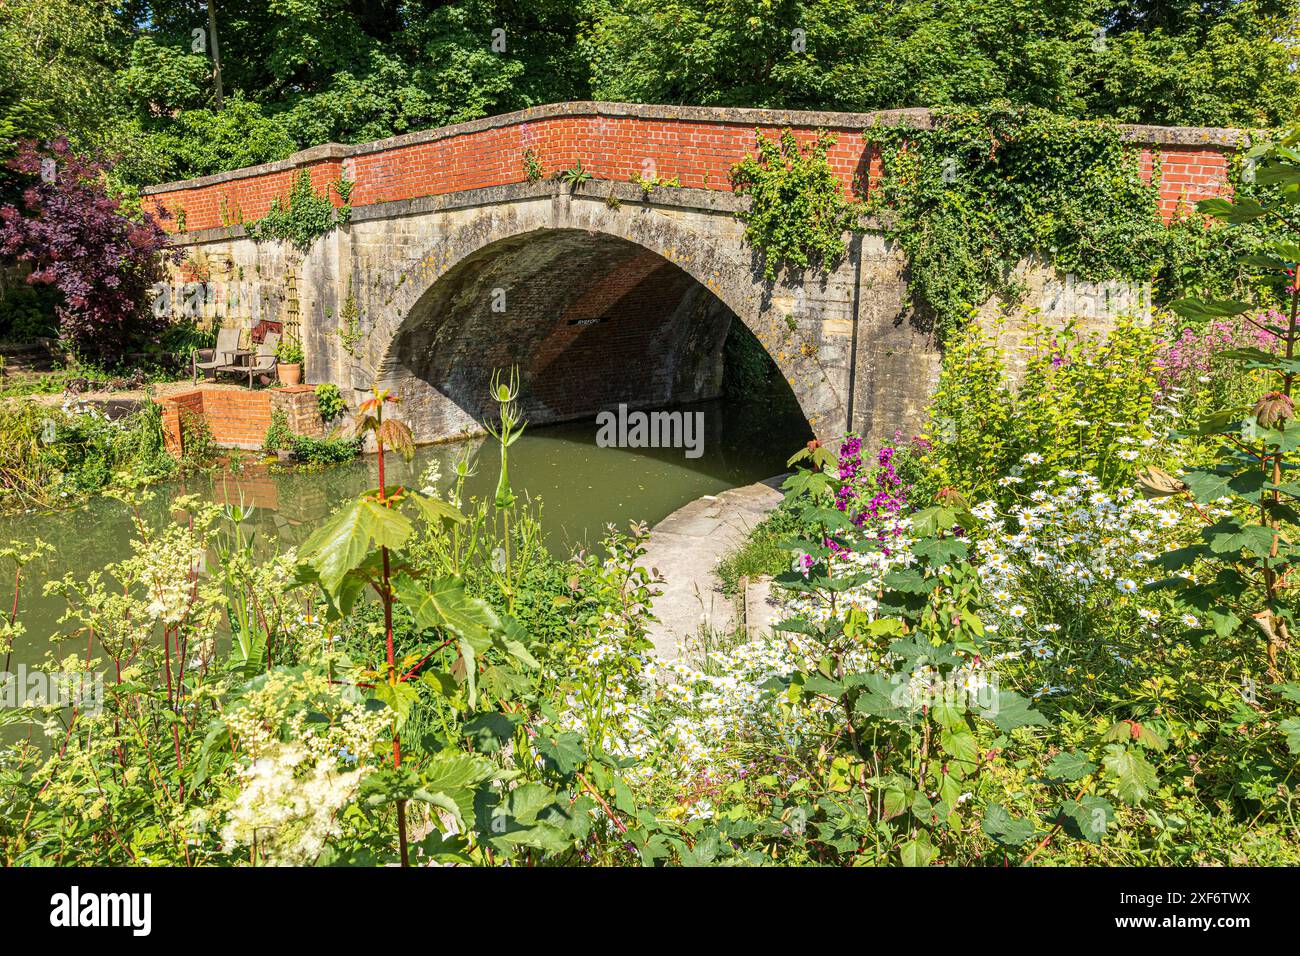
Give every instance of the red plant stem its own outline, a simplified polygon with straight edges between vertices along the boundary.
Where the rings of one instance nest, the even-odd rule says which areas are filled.
[[[411,668],[397,680],[399,683],[407,681],[436,653],[451,644],[452,640],[449,638],[429,653],[422,658]]]
[[[121,718],[119,712],[115,712],[114,721],[114,735],[118,739],[117,750],[120,763],[123,773],[127,768],[124,744],[121,738]],[[115,682],[119,687],[122,683],[122,669],[120,656],[114,654],[115,676]]]
[[[384,606],[386,651],[389,684],[395,687],[397,683],[392,609],[393,603],[390,575],[389,553],[386,546],[381,546],[383,584],[381,593]],[[409,866],[409,860],[405,813],[405,801],[398,799],[396,806],[397,812],[400,862],[403,867]],[[384,448],[382,440],[377,440],[379,480],[379,500],[386,507],[391,507],[386,495]],[[393,764],[395,769],[401,766],[400,734],[394,722],[393,747]],[[382,422],[382,405],[376,417]]]
[[[184,796],[183,766],[179,736],[179,728],[176,721],[172,721],[172,731],[176,764],[178,775],[178,799],[183,801]],[[173,694],[170,655],[170,636],[173,632],[173,628],[165,628],[164,635],[165,656],[168,679],[168,689],[169,703],[174,714],[178,712],[178,704]],[[179,637],[177,633],[177,643],[179,652]]]
[[[15,622],[18,608],[21,571],[21,565],[17,565],[15,570],[14,585],[14,590],[11,611],[9,617],[9,622],[11,633]],[[7,673],[9,671],[13,648],[12,636],[6,655],[4,671]]]
[[[397,684],[392,613],[392,596],[389,584],[389,556],[387,547],[381,547],[384,582],[384,607],[386,642],[386,652],[389,684]],[[396,734],[394,740],[394,767],[400,766],[400,745]]]
[[[167,682],[168,699],[169,705],[174,705],[173,685],[172,676],[170,652],[170,627],[164,626],[164,644],[165,670]]]

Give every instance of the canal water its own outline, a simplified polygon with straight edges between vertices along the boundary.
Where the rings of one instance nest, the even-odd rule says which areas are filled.
[[[702,412],[704,428],[701,457],[687,458],[683,449],[598,447],[594,420],[530,429],[510,448],[510,481],[516,493],[540,500],[542,522],[551,551],[564,557],[580,546],[598,542],[607,523],[623,527],[637,519],[653,524],[691,500],[784,472],[786,459],[812,436],[792,397],[789,402],[721,400],[682,407],[681,412]],[[318,470],[292,470],[256,463],[159,486],[141,516],[154,527],[172,520],[170,502],[179,495],[196,494],[208,500],[253,509],[249,523],[263,552],[297,546],[339,503],[378,484],[375,456],[365,456],[354,462]],[[71,510],[0,517],[0,544],[39,537],[56,546],[55,554],[28,566],[19,615],[28,630],[12,661],[32,666],[43,660],[52,638],[59,634],[63,601],[41,595],[43,581],[70,573],[78,579],[128,555],[135,522],[126,504],[110,498],[98,498]],[[467,496],[482,499],[492,496],[500,471],[496,441],[481,438],[420,448],[410,464],[391,454],[386,459],[388,483],[414,485],[433,461],[440,463],[443,490],[450,484],[454,461],[468,450],[475,456],[476,473],[467,484]],[[0,580],[0,605],[8,606],[12,591]]]

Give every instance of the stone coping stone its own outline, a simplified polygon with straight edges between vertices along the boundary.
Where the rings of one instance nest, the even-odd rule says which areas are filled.
[[[927,108],[894,109],[865,113],[637,104],[596,101],[577,101],[537,106],[518,111],[354,145],[327,143],[294,153],[283,160],[190,179],[144,187],[139,191],[144,195],[174,192],[291,170],[316,163],[333,161],[485,131],[556,118],[588,116],[776,127],[786,126],[818,129],[859,131],[874,125],[904,125],[922,129],[933,128],[937,113]],[[1126,141],[1144,145],[1237,146],[1250,131],[1212,127],[1170,127],[1134,124],[1118,124]]]

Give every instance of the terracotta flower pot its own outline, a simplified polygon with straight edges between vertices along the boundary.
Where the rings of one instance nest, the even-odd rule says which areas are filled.
[[[301,382],[302,364],[290,364],[280,363],[276,365],[279,381],[285,385],[297,385]]]

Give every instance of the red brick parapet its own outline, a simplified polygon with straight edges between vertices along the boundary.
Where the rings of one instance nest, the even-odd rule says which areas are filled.
[[[934,114],[922,109],[845,113],[575,102],[549,105],[359,145],[324,144],[292,155],[286,160],[141,190],[147,200],[175,215],[183,210],[187,232],[232,225],[264,217],[275,197],[285,197],[300,170],[306,169],[318,194],[343,176],[354,182],[349,203],[357,207],[524,182],[524,153],[532,149],[546,176],[581,164],[594,178],[622,182],[641,177],[650,170],[661,180],[676,180],[679,186],[730,192],[730,168],[754,149],[755,129],[771,136],[788,127],[806,144],[822,129],[838,134],[828,158],[847,193],[858,180],[877,181],[881,170],[862,134],[872,124],[930,127]],[[1226,185],[1230,156],[1245,133],[1236,129],[1136,126],[1120,126],[1123,138],[1142,148],[1142,173],[1149,178],[1156,157],[1161,166],[1161,207],[1166,220],[1199,199],[1221,193]],[[172,218],[166,227],[175,231],[178,223]]]

